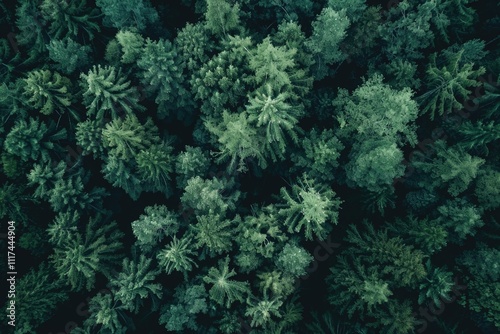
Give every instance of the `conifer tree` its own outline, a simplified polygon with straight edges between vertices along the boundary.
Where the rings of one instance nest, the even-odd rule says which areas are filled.
[[[117,69],[112,66],[103,66],[94,66],[87,74],[83,73],[80,74],[84,105],[87,107],[87,112],[88,116],[93,116],[97,119],[102,121],[109,111],[113,119],[119,118],[122,113],[129,115],[133,114],[137,111],[143,111],[144,107],[139,104],[139,92],[133,86],[132,88],[129,80],[122,74],[121,69]]]
[[[24,81],[24,95],[27,99],[27,103],[31,108],[39,110],[41,114],[50,115],[55,111],[60,114],[64,113],[65,109],[71,105],[72,101],[71,91],[72,85],[69,79],[56,72],[52,73],[48,70],[38,70],[36,71],[29,72],[27,77]]]
[[[338,199],[334,191],[323,185],[316,185],[314,181],[305,176],[296,184],[292,185],[291,193],[284,188],[281,188],[280,194],[285,202],[279,211],[279,215],[285,220],[285,225],[288,225],[288,233],[299,232],[304,228],[304,232],[306,240],[313,240],[313,234],[320,239],[324,239],[331,230],[333,224],[338,224],[338,213],[342,201]]]
[[[55,268],[58,274],[71,285],[72,289],[79,291],[83,289],[90,290],[95,284],[97,273],[101,273],[109,278],[113,272],[117,262],[121,257],[120,251],[123,244],[119,241],[124,234],[118,230],[115,222],[103,222],[103,217],[99,215],[90,218],[84,234],[77,232],[73,234],[61,244],[61,246],[55,248],[55,252],[51,257]]]
[[[210,268],[207,275],[203,279],[205,283],[213,285],[212,286],[209,291],[210,298],[217,303],[226,307],[226,308],[230,308],[232,303],[236,301],[243,302],[245,299],[245,295],[250,294],[249,283],[247,282],[243,282],[229,279],[237,274],[234,270],[235,269],[229,270],[229,259],[227,256],[226,259],[219,262],[219,268]]]
[[[152,259],[148,258],[142,254],[138,255],[134,253],[135,257],[131,259],[127,258],[123,259],[122,266],[122,271],[115,277],[110,280],[110,284],[114,291],[113,297],[122,303],[123,308],[134,313],[138,313],[144,299],[149,298],[161,298],[162,294],[160,283],[153,283],[158,273],[156,269],[152,268]]]

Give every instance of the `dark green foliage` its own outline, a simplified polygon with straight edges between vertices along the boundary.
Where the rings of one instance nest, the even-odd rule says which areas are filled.
[[[486,147],[486,145],[496,141],[496,140],[500,139],[500,125],[492,122],[484,124],[480,120],[478,123],[474,124],[470,122],[466,122],[459,128],[459,132],[462,137],[463,135],[463,141],[459,144],[463,147],[469,150],[475,148],[482,147]]]
[[[141,215],[138,220],[132,222],[132,229],[134,234],[137,239],[137,243],[143,252],[149,252],[154,248],[162,241],[164,237],[170,237],[174,236],[180,227],[179,219],[176,214],[170,211],[164,206],[157,205],[146,207],[144,210],[145,214]]]
[[[209,30],[213,33],[220,36],[227,37],[229,32],[233,32],[240,27],[239,6],[237,3],[233,5],[232,1],[222,0],[207,0],[207,8],[205,14],[206,25]]]
[[[40,8],[42,17],[49,23],[48,32],[51,38],[58,39],[62,39],[66,37],[75,38],[83,35],[86,38],[93,39],[95,32],[100,32],[100,28],[96,21],[100,13],[96,8],[90,10],[85,0],[76,2],[71,2],[69,3],[63,0],[44,0],[40,6]]]
[[[151,4],[149,0],[126,0],[118,2],[118,3],[111,0],[97,0],[96,4],[101,10],[104,15],[104,19],[103,23],[108,26],[111,26],[119,29],[126,28],[135,28],[140,31],[144,30],[147,26],[152,26],[160,21],[158,14]]]
[[[459,243],[465,239],[469,235],[474,235],[477,229],[484,225],[484,223],[481,218],[481,213],[477,207],[463,199],[456,199],[452,201],[448,201],[437,209],[439,213],[439,220],[443,226],[445,226],[449,231],[450,237],[449,235],[450,241]]]
[[[314,258],[302,248],[292,244],[287,243],[278,256],[276,261],[277,267],[281,269],[285,274],[294,277],[298,277],[306,274],[306,268]]]
[[[246,110],[249,115],[248,119],[250,123],[255,124],[257,128],[262,129],[262,133],[266,139],[266,148],[274,162],[277,157],[283,158],[286,146],[286,137],[290,137],[294,143],[298,143],[298,131],[297,126],[300,110],[287,103],[288,97],[286,93],[275,93],[269,83],[262,92],[257,92],[255,97],[250,98],[249,104]]]
[[[203,247],[211,257],[228,251],[232,249],[233,225],[231,221],[223,219],[219,214],[215,214],[209,209],[210,214],[199,216],[197,218],[197,223],[193,225],[190,225],[194,234],[196,242],[195,245],[198,247]]]
[[[192,178],[197,176],[204,177],[210,166],[210,161],[207,153],[203,151],[198,147],[186,146],[185,150],[179,153],[177,157],[176,156],[175,170],[177,174],[176,184],[178,188],[183,189],[187,186],[188,180]]]
[[[335,168],[339,166],[338,160],[342,151],[344,146],[335,135],[333,129],[326,129],[320,132],[316,128],[311,130],[305,138],[301,142],[302,150],[292,155],[292,160],[297,168],[306,172],[310,175],[322,182],[332,182],[335,178]]]
[[[122,74],[121,70],[111,66],[107,66],[103,67],[94,65],[92,69],[87,74],[81,73],[81,84],[83,91],[83,99],[89,116],[95,116],[96,119],[102,120],[108,111],[114,120],[124,113],[128,115],[145,109],[139,103],[139,94],[138,90],[131,86],[126,77]]]
[[[411,163],[414,167],[427,173],[432,177],[431,186],[434,187],[447,185],[448,191],[452,196],[456,196],[466,190],[470,184],[476,177],[480,167],[484,164],[485,160],[481,158],[473,156],[465,152],[460,146],[456,147],[447,147],[445,141],[439,140],[434,143],[434,148],[437,156],[433,159],[421,159],[417,156]]]
[[[368,190],[372,192],[379,192],[391,186],[394,179],[400,177],[404,174],[403,155],[402,151],[398,148],[396,144],[386,139],[377,141],[365,141],[360,145],[356,145],[351,153],[351,160],[345,167],[348,181],[354,185]]]
[[[189,285],[185,284],[176,288],[173,303],[164,305],[161,310],[159,322],[164,325],[166,329],[170,331],[185,332],[186,328],[196,331],[198,328],[196,321],[197,314],[202,314],[207,313],[208,309],[207,304],[207,293],[203,284],[195,284]]]
[[[321,0],[189,0],[171,1],[131,0],[21,0],[0,2],[0,245],[9,252],[0,256],[0,270],[16,272],[16,318],[15,333],[68,332],[79,334],[151,333],[247,334],[344,333],[488,333],[500,328],[499,249],[500,166],[499,15],[496,1],[452,0]],[[11,323],[2,322],[0,333],[12,333]],[[74,306],[80,319],[66,317]]]
[[[24,93],[27,99],[27,104],[32,108],[38,110],[41,114],[49,115],[53,113],[54,111],[60,114],[64,113],[65,109],[71,105],[71,88],[72,86],[70,80],[56,72],[52,73],[47,70],[43,71],[36,71],[30,72],[25,80]]]
[[[186,206],[192,208],[198,214],[207,214],[211,213],[224,215],[228,210],[231,211],[236,208],[235,204],[239,197],[239,192],[231,192],[226,190],[231,186],[231,181],[220,180],[215,177],[209,180],[205,180],[198,176],[188,180],[184,193],[181,198],[181,202]]]
[[[280,191],[284,203],[279,211],[279,215],[283,217],[285,225],[288,226],[288,233],[297,233],[304,229],[304,235],[307,240],[313,240],[313,234],[320,239],[323,240],[332,229],[332,224],[338,224],[338,213],[342,201],[338,199],[334,191],[322,185],[316,185],[313,180],[303,177],[298,184],[293,184],[290,192],[283,188]]]
[[[218,124],[214,122],[206,122],[205,126],[211,133],[215,135],[219,144],[220,150],[217,154],[217,161],[221,162],[229,160],[229,170],[245,171],[247,169],[246,160],[253,160],[262,168],[267,167],[267,162],[260,148],[264,145],[263,138],[259,137],[256,130],[251,126],[245,113],[235,114],[230,114],[224,111],[223,116],[223,122]]]
[[[416,103],[412,98],[413,94],[411,90],[407,88],[400,90],[396,90],[384,83],[381,75],[376,74],[367,80],[350,95],[344,89],[340,90],[338,96],[335,100],[334,104],[341,110],[337,118],[341,127],[346,134],[356,134],[361,138],[369,139],[372,141],[377,138],[384,137],[393,141],[400,140],[399,137],[404,136],[408,142],[414,145],[417,141],[414,128],[412,124],[418,115],[418,107]]]
[[[187,279],[187,272],[191,271],[195,267],[199,267],[193,259],[193,258],[196,253],[192,244],[192,240],[184,235],[181,239],[177,239],[175,235],[171,242],[165,246],[162,250],[157,253],[157,257],[160,268],[168,274],[174,271],[179,271],[183,273],[185,278]]]
[[[69,37],[59,40],[53,39],[47,47],[50,59],[57,63],[56,68],[66,74],[71,74],[78,69],[85,68],[89,64],[90,60],[89,54],[91,50],[89,46],[79,44]]]
[[[432,120],[436,114],[443,115],[455,109],[459,110],[463,107],[461,102],[467,99],[469,92],[469,88],[479,86],[480,82],[476,81],[479,76],[485,73],[485,69],[481,67],[474,69],[474,63],[467,63],[463,64],[461,60],[464,53],[464,48],[444,58],[446,61],[446,65],[437,67],[437,54],[432,54],[430,58],[430,63],[427,69],[427,73],[425,86],[427,91],[418,98],[422,106],[422,112],[425,113],[429,112]]]
[[[27,162],[30,160],[36,161],[37,160],[46,161],[50,160],[49,155],[50,150],[58,149],[59,147],[55,142],[65,138],[67,133],[66,129],[64,128],[58,130],[53,122],[48,126],[37,119],[29,118],[29,121],[21,120],[14,125],[6,137],[4,143],[4,147],[5,151],[20,158],[22,162]]]
[[[89,290],[95,285],[96,277],[96,273],[101,273],[106,276],[110,277],[117,262],[121,257],[120,251],[122,247],[120,240],[123,234],[117,228],[115,222],[106,222],[101,215],[97,215],[96,217],[90,218],[86,226],[84,234],[77,232],[73,233],[55,248],[55,253],[51,256],[56,270],[60,277],[65,279],[70,286],[77,291],[84,289]]]
[[[313,69],[316,79],[321,79],[328,74],[328,66],[334,63],[343,61],[346,57],[339,48],[339,44],[344,38],[346,34],[346,29],[349,27],[350,21],[346,14],[346,10],[341,8],[340,12],[326,6],[312,24],[313,33],[306,45],[311,51],[314,56],[315,63]]]
[[[221,305],[225,305],[226,308],[230,308],[231,304],[236,301],[243,302],[246,296],[250,291],[248,282],[243,282],[230,279],[232,277],[236,275],[234,269],[229,270],[229,259],[228,257],[223,261],[219,261],[219,268],[210,268],[207,275],[203,279],[203,281],[212,286],[209,290],[209,295],[212,300]]]
[[[32,269],[18,280],[16,286],[15,309],[16,307],[16,333],[33,333],[39,325],[48,320],[56,309],[58,304],[65,302],[68,298],[68,288],[62,279],[58,278],[53,267],[46,262],[42,262],[36,269]]]
[[[479,202],[483,208],[488,209],[494,209],[500,207],[500,172],[491,169],[487,169],[478,175],[475,190],[475,194]]]
[[[402,237],[405,242],[412,245],[427,254],[432,254],[442,249],[447,243],[449,233],[446,228],[439,220],[431,220],[427,218],[419,219],[411,215],[404,219],[397,218],[396,220],[388,225],[388,230],[394,234]]]
[[[424,282],[419,285],[420,292],[418,300],[421,305],[424,301],[431,300],[436,307],[440,307],[441,303],[450,299],[450,294],[454,285],[452,277],[452,273],[445,270],[441,268],[432,268],[429,260],[426,264],[426,268],[428,273],[428,276]]]
[[[152,259],[147,259],[145,255],[141,254],[132,259],[124,258],[122,265],[122,271],[115,277],[110,280],[111,287],[115,290],[113,297],[122,303],[123,308],[132,312],[137,313],[140,307],[143,304],[143,300],[149,297],[154,298],[161,298],[162,294],[161,285],[157,283],[153,283],[158,272],[151,267]]]
[[[188,105],[190,97],[188,91],[184,88],[183,67],[180,59],[170,41],[161,40],[154,42],[148,39],[146,42],[143,50],[141,50],[142,55],[137,62],[137,66],[142,70],[141,75],[141,82],[148,87],[145,91],[155,97],[155,101],[159,107],[158,111],[160,119],[166,117],[171,110],[176,110]]]
[[[111,294],[107,294],[99,293],[90,300],[89,305],[89,309],[90,317],[84,321],[86,328],[91,328],[95,326],[99,326],[99,333],[110,333],[125,334],[128,329],[132,329],[132,326],[126,326],[122,323],[124,315],[124,308],[122,305],[118,306]]]
[[[121,30],[116,34],[116,39],[120,46],[123,54],[122,53],[121,62],[127,64],[133,63],[137,61],[143,51],[144,39],[141,35],[132,31],[126,30]]]

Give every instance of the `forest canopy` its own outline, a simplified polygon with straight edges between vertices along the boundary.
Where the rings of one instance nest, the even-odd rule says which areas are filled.
[[[500,333],[500,5],[495,1],[457,0],[174,0],[18,0],[0,1],[0,267],[3,275],[15,271],[15,293],[3,288],[1,333],[30,334],[35,333],[98,334],[119,333],[294,334],[311,333]]]

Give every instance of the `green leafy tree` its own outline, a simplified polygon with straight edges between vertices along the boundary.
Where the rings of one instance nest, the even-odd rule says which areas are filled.
[[[97,0],[96,4],[101,10],[104,15],[103,23],[108,26],[114,27],[118,29],[129,28],[135,28],[142,32],[147,27],[159,24],[159,16],[156,10],[151,4],[149,0],[142,0],[136,1],[128,0],[120,1],[118,4],[111,0]]]
[[[54,184],[54,186],[50,193],[49,201],[52,207],[55,212],[63,212],[73,210],[83,210],[91,208],[99,212],[101,208],[100,208],[103,198],[108,195],[104,188],[99,187],[95,187],[89,190],[85,189],[85,182],[80,175],[72,177],[63,179],[63,178],[58,179]]]
[[[245,295],[250,293],[249,282],[243,282],[229,279],[237,274],[234,270],[235,269],[229,270],[229,256],[219,262],[219,268],[210,268],[207,275],[203,279],[204,282],[212,285],[209,291],[210,298],[215,301],[215,302],[228,308],[236,301],[243,302],[245,299]]]
[[[30,194],[26,192],[26,187],[14,184],[10,182],[5,182],[0,188],[0,219],[6,218],[15,221],[25,222],[28,220],[28,216],[26,212],[29,203],[32,202],[37,203],[34,197]]]
[[[107,66],[103,67],[94,65],[92,69],[87,74],[83,73],[80,74],[84,105],[87,107],[87,112],[88,116],[93,116],[102,121],[109,110],[112,119],[118,118],[123,113],[128,115],[132,114],[136,111],[143,111],[144,107],[139,104],[139,91],[131,86],[125,75],[122,74],[121,70],[111,66]]]
[[[335,192],[329,188],[322,185],[316,185],[315,181],[304,176],[297,184],[292,185],[291,193],[282,187],[280,191],[282,197],[285,202],[279,212],[280,217],[285,220],[284,222],[288,229],[288,233],[299,232],[304,228],[304,234],[307,240],[313,240],[313,234],[323,241],[331,230],[332,224],[338,224],[338,213],[342,201],[338,199]]]
[[[239,252],[235,258],[235,263],[240,267],[240,271],[247,273],[256,269],[267,259],[271,259],[276,253],[282,243],[288,240],[285,230],[286,226],[280,223],[282,219],[278,214],[278,210],[273,206],[269,206],[258,210],[254,209],[253,214],[245,217],[243,222],[239,224],[235,224],[237,231],[236,241],[239,247]]]
[[[72,85],[70,80],[56,72],[52,73],[48,70],[36,70],[28,73],[27,77],[24,81],[24,95],[27,103],[31,108],[39,110],[41,114],[50,115],[55,111],[60,114],[62,113],[71,105],[72,101],[71,91]]]
[[[106,158],[101,171],[105,179],[113,185],[111,186],[122,188],[134,201],[138,199],[140,195],[144,190],[143,180],[141,180],[135,172],[136,166],[134,160],[124,160],[116,155],[111,155]]]
[[[483,243],[479,243],[474,249],[465,252],[457,260],[458,265],[465,270],[464,280],[464,284],[467,288],[458,302],[461,306],[465,307],[471,311],[481,314],[481,318],[491,323],[498,329],[500,329],[500,316],[499,318],[500,304],[496,297],[500,291],[500,284],[499,280],[500,274],[500,269],[499,265],[500,253],[497,248],[489,246]]]
[[[330,269],[331,273],[327,279],[329,292],[328,299],[330,303],[337,308],[342,313],[346,312],[350,319],[356,314],[362,319],[368,314],[373,313],[373,306],[379,307],[389,301],[388,297],[393,294],[387,282],[380,278],[376,267],[368,267],[363,265],[360,258],[352,258],[349,256],[340,255],[337,259],[336,264]]]
[[[64,240],[60,247],[55,247],[55,252],[51,257],[58,274],[71,285],[72,289],[79,291],[83,289],[90,290],[95,284],[97,273],[101,273],[107,277],[110,277],[117,262],[122,256],[119,252],[123,244],[119,241],[124,234],[118,230],[115,222],[107,222],[103,224],[102,216],[98,215],[90,218],[83,235],[79,232],[72,234],[70,238]]]
[[[415,249],[412,245],[406,245],[400,237],[390,237],[385,229],[376,231],[372,224],[365,221],[364,224],[365,229],[362,234],[355,225],[350,225],[347,234],[346,241],[354,245],[345,251],[350,255],[358,258],[368,265],[374,265],[379,266],[380,273],[386,274],[393,286],[413,286],[423,278],[426,274],[423,262],[425,256],[423,252]]]
[[[132,222],[132,231],[137,239],[137,243],[143,252],[147,253],[154,249],[163,239],[165,237],[172,237],[179,231],[180,227],[179,217],[173,212],[163,205],[155,205],[153,206],[149,206],[144,209],[144,214],[140,215],[139,219]]]
[[[29,49],[28,53],[31,60],[45,53],[46,51],[46,43],[48,43],[47,32],[44,27],[45,21],[41,15],[39,9],[39,1],[33,0],[21,1],[16,8],[16,26],[19,30],[19,32],[16,36],[16,43]]]
[[[460,110],[463,106],[461,101],[467,101],[470,87],[478,87],[481,83],[476,79],[485,72],[485,67],[480,67],[474,70],[474,63],[461,64],[461,59],[465,50],[462,49],[446,58],[446,66],[438,67],[436,54],[432,54],[430,58],[430,63],[427,70],[427,75],[425,85],[426,92],[418,97],[418,99],[422,107],[422,113],[429,112],[432,120],[436,113],[442,115],[454,109]]]
[[[387,309],[377,309],[374,316],[375,316],[376,321],[373,325],[379,328],[383,333],[392,334],[408,334],[413,333],[417,324],[411,304],[409,300],[407,300],[400,302],[393,300],[388,303]]]
[[[284,273],[293,277],[298,277],[306,274],[306,269],[307,267],[313,259],[313,256],[311,255],[303,248],[293,244],[287,243],[283,248],[279,254],[276,261],[277,267],[281,269]]]
[[[55,247],[62,247],[66,240],[68,240],[74,236],[78,231],[78,224],[81,215],[76,211],[68,211],[64,212],[59,212],[51,223],[47,226],[46,232],[49,237],[48,241]]]
[[[41,164],[39,163],[35,164],[32,169],[27,176],[28,180],[28,185],[36,185],[36,189],[34,190],[33,195],[36,198],[49,199],[55,186],[55,183],[62,178],[65,172],[66,164],[62,161],[56,164],[46,163]]]
[[[186,280],[187,280],[187,273],[193,269],[193,267],[199,267],[193,259],[193,257],[197,253],[193,250],[192,239],[188,237],[183,237],[179,240],[175,235],[171,242],[164,247],[157,255],[157,259],[160,266],[168,275],[175,270],[183,273]]]
[[[90,62],[90,56],[91,48],[87,45],[82,45],[68,37],[59,40],[55,39],[52,39],[47,47],[50,59],[56,63],[55,68],[65,74],[71,74],[80,69],[86,68]]]
[[[500,125],[494,122],[484,123],[482,121],[478,121],[478,122],[474,124],[471,122],[466,122],[459,127],[458,131],[462,137],[459,145],[464,148],[470,150],[476,148],[485,148],[487,153],[489,151],[487,145],[500,139]]]
[[[174,47],[177,51],[178,55],[181,60],[183,67],[187,69],[191,72],[197,72],[203,65],[209,61],[209,53],[214,47],[213,43],[207,31],[206,25],[199,22],[195,24],[187,23],[178,33],[174,41]]]
[[[387,21],[378,27],[379,34],[383,41],[383,51],[386,57],[392,60],[399,58],[411,60],[418,59],[423,57],[422,50],[428,47],[434,42],[435,36],[431,27],[431,20],[435,14],[436,2],[430,1],[423,3],[412,0],[403,0],[396,6],[391,7],[387,14]]]
[[[29,272],[21,277],[16,283],[15,300],[16,319],[15,324],[16,333],[26,334],[35,332],[41,324],[50,319],[59,304],[65,302],[68,298],[68,288],[64,281],[58,278],[52,266],[46,262],[42,262],[36,269],[32,268]]]
[[[257,274],[259,290],[265,295],[270,295],[280,297],[284,297],[288,296],[294,292],[295,288],[295,278],[278,270],[274,270],[270,272],[264,272]],[[295,264],[293,268],[296,268]]]
[[[345,8],[337,11],[329,7],[325,7],[312,23],[312,35],[305,45],[310,49],[314,56],[315,63],[313,69],[317,80],[321,79],[328,75],[328,65],[345,60],[346,56],[340,49],[339,45],[346,36],[346,31],[350,24],[350,21],[346,14]]]
[[[131,259],[125,258],[122,263],[122,271],[115,277],[110,280],[111,287],[115,290],[113,297],[122,303],[122,307],[127,310],[136,313],[138,312],[143,303],[143,299],[150,297],[153,298],[161,298],[162,294],[162,289],[160,283],[153,283],[158,272],[151,267],[152,259],[148,258],[145,255],[141,254]]]

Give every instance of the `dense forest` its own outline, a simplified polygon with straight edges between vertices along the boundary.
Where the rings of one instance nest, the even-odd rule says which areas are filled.
[[[0,333],[87,334],[96,333],[317,334],[500,333],[500,4],[495,0],[190,0],[2,0],[0,4],[0,267],[2,274],[2,318]]]

